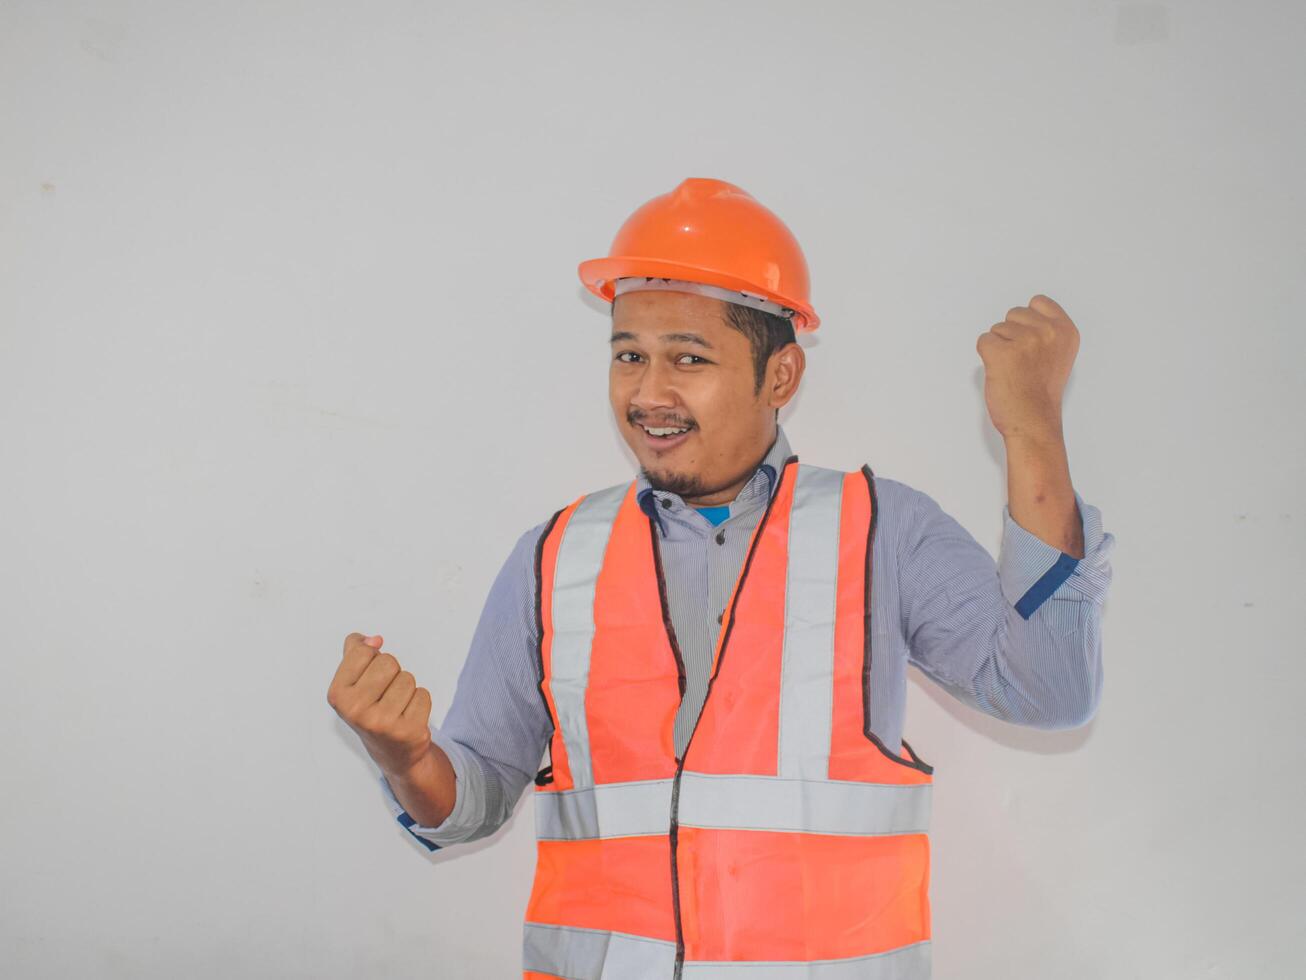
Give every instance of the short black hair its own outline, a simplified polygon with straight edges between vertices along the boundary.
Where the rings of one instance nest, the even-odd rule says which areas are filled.
[[[767,364],[771,355],[786,345],[796,342],[792,319],[736,303],[722,301],[726,308],[725,323],[741,332],[749,339],[753,357],[755,380],[755,394],[759,393],[764,382]]]

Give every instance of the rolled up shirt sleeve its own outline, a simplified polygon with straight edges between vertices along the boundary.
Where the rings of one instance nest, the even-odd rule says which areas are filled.
[[[393,816],[409,833],[430,851],[467,840],[485,823],[485,814],[502,794],[502,789],[493,775],[471,749],[459,743],[431,724],[431,739],[447,754],[455,774],[456,792],[454,808],[442,823],[435,827],[418,824],[405,810],[394,794],[384,774],[378,771],[378,777],[384,798]]]
[[[541,523],[521,536],[500,570],[486,600],[448,712],[440,726],[431,726],[431,739],[447,754],[456,776],[455,807],[438,827],[421,826],[406,812],[383,775],[377,770],[382,796],[394,819],[429,851],[488,836],[508,820],[526,785],[533,779],[552,733],[552,723],[539,691],[536,647],[534,561],[535,545],[545,525]]]
[[[1028,620],[1049,598],[1103,601],[1110,583],[1111,571],[1108,559],[1114,546],[1114,536],[1104,534],[1100,509],[1087,505],[1076,491],[1075,499],[1082,521],[1085,557],[1077,559],[1048,544],[1014,520],[1007,504],[1002,509],[1004,527],[1002,544],[997,566],[1004,595],[1022,617]]]
[[[1109,557],[1115,545],[1114,536],[1103,531],[1100,511],[1075,495],[1084,530],[1085,556],[1078,560],[1047,544],[1011,518],[1008,506],[1003,507],[1004,529],[998,561],[928,495],[913,490],[913,511],[900,544],[900,596],[911,661],[952,695],[987,714],[1017,724],[1046,729],[1072,728],[1086,723],[1095,714],[1101,699],[1103,680],[1101,637],[1102,606],[1111,580]]]

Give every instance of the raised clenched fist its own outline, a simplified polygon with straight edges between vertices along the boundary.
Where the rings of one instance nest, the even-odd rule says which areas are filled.
[[[1010,309],[1005,318],[977,338],[976,347],[985,367],[985,399],[993,425],[1007,439],[1019,437],[1048,441],[1061,439],[1062,396],[1079,347],[1079,330],[1061,306],[1044,294],[1035,294],[1027,305]]]
[[[402,776],[426,758],[431,744],[429,722],[432,703],[429,691],[416,685],[413,675],[402,668],[393,654],[380,651],[382,636],[367,636],[354,632],[345,637],[343,656],[327,691],[327,701],[350,727],[357,732],[370,756],[387,776]]]

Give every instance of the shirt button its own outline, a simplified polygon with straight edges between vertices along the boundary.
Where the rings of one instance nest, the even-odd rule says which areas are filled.
[[[724,530],[717,532],[715,537],[716,543],[723,546],[725,539],[725,535]]]
[[[670,509],[673,505],[670,498],[662,498],[661,503],[664,509]]]

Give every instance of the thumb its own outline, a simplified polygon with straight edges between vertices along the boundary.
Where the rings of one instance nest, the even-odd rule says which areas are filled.
[[[377,635],[364,637],[364,642],[370,646],[379,649],[382,644],[383,638],[380,634]]]

